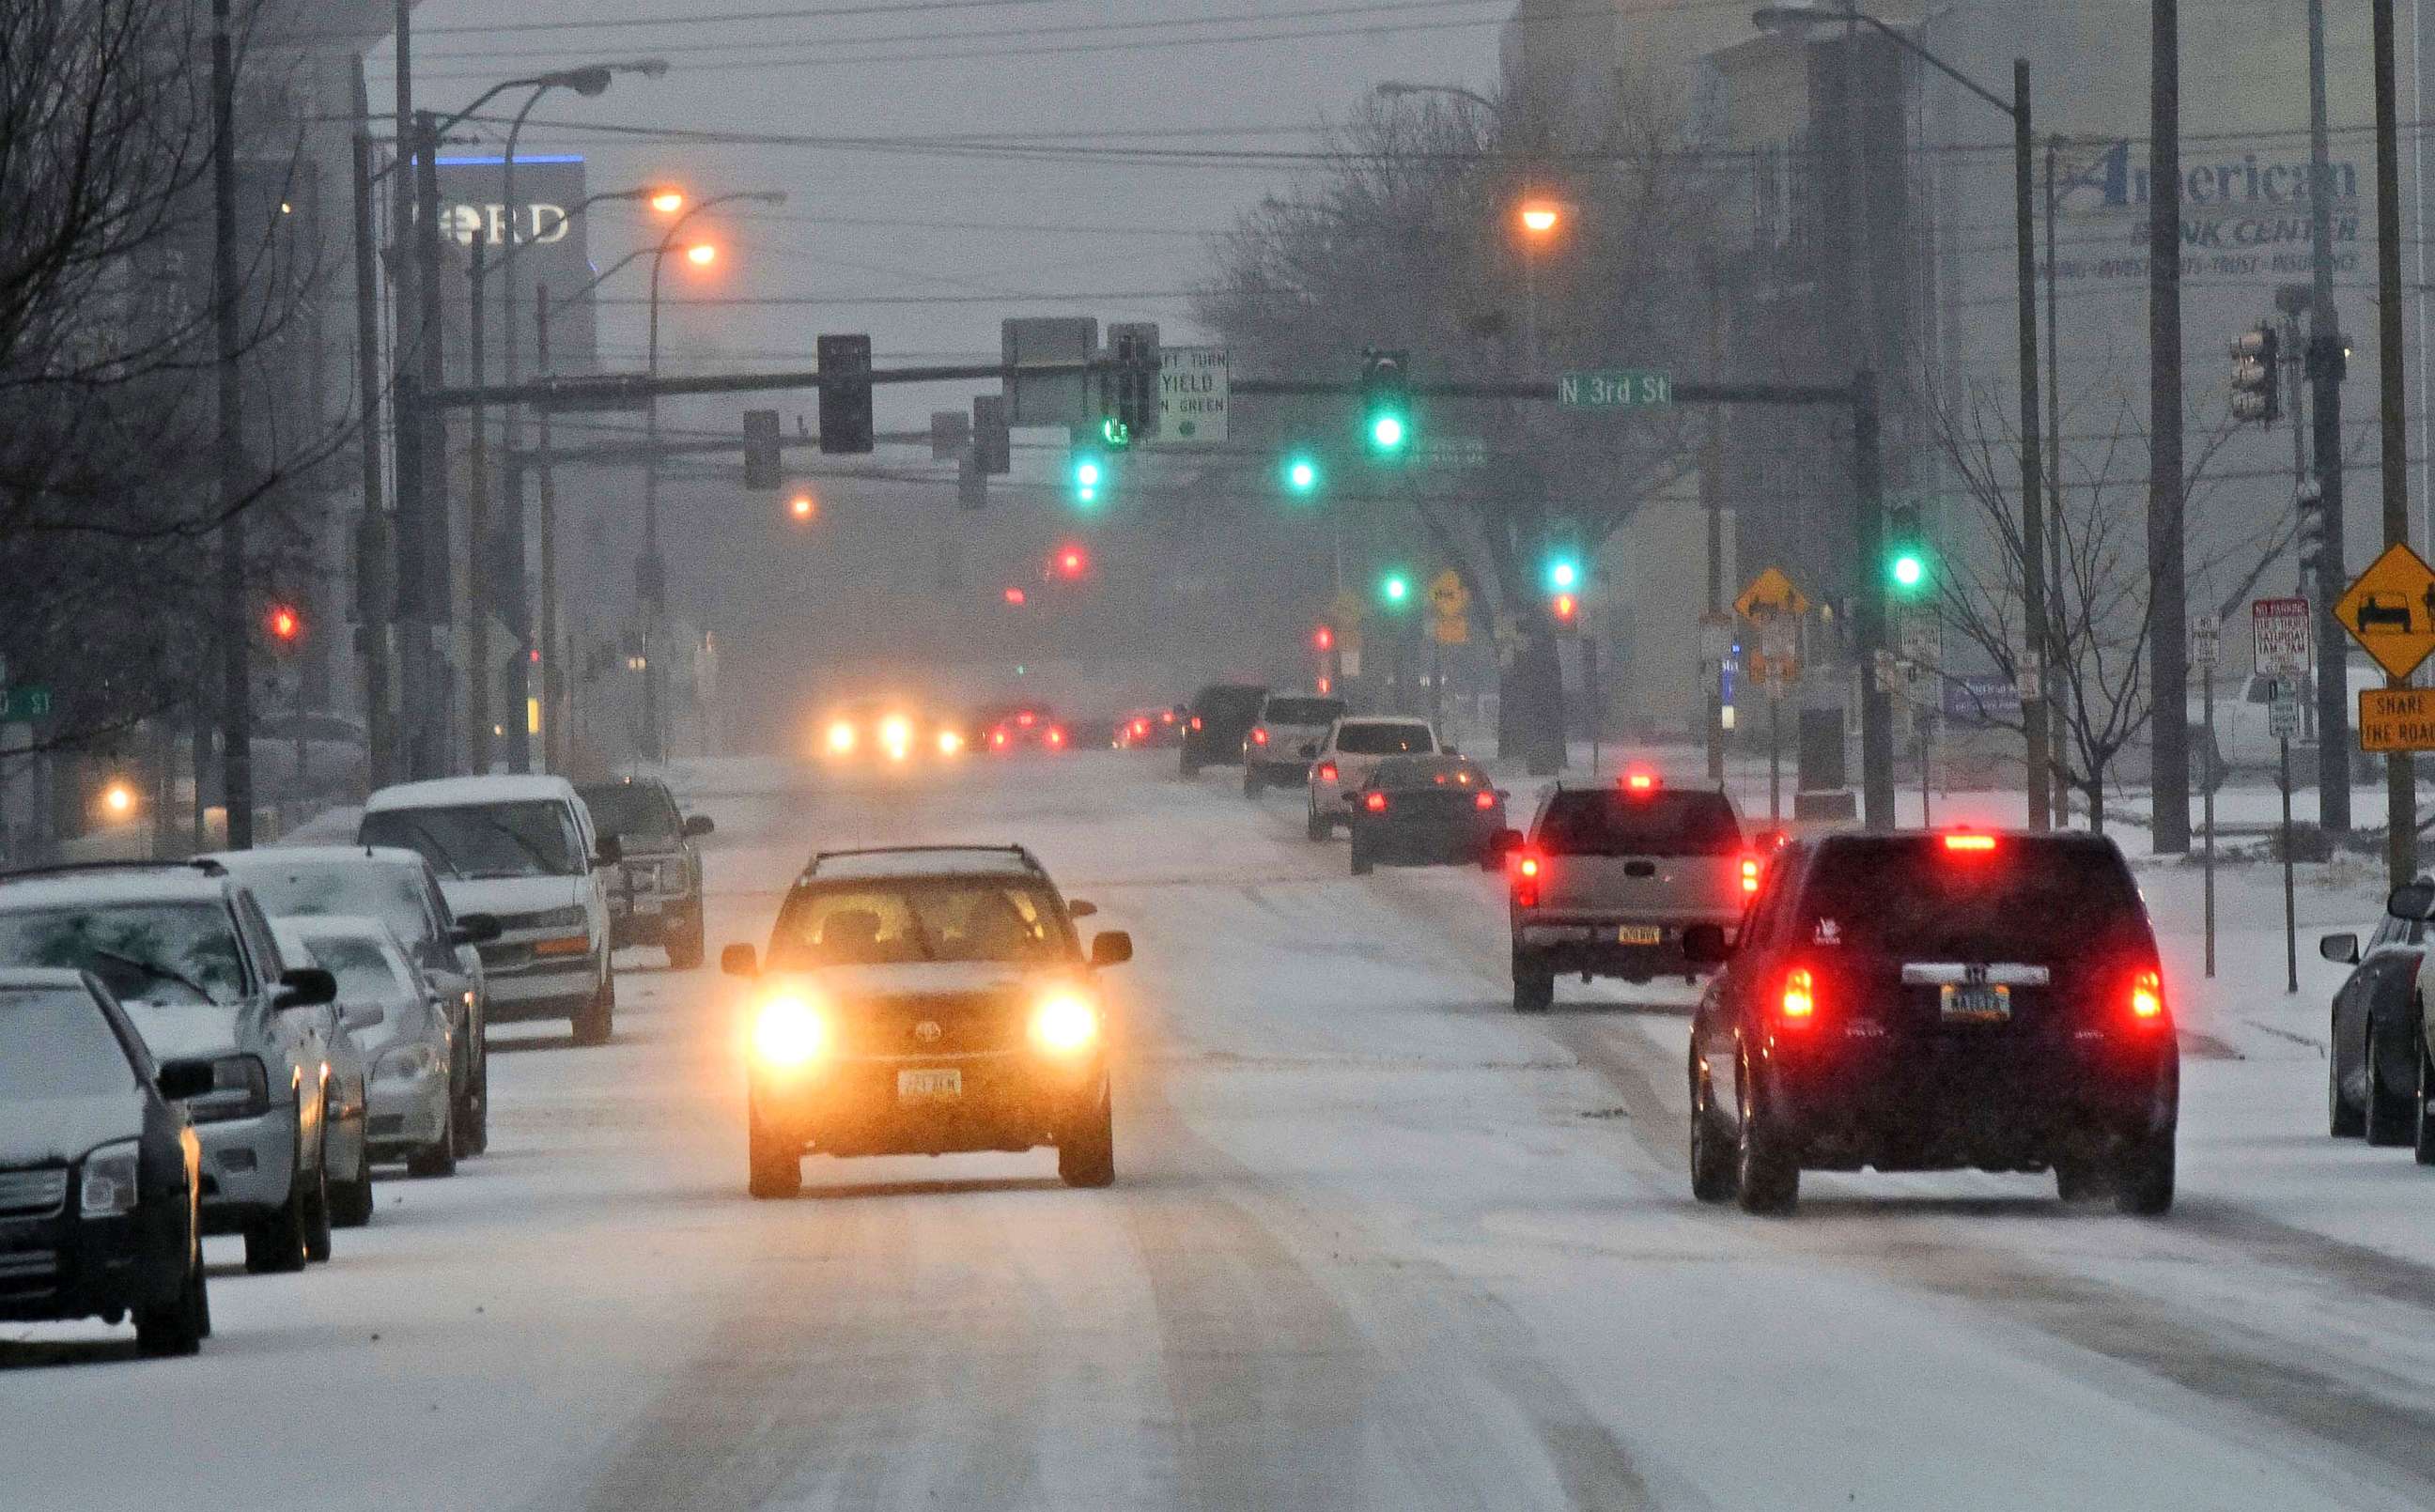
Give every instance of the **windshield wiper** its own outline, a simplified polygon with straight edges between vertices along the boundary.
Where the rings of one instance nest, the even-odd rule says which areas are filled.
[[[207,1003],[216,1001],[208,989],[193,979],[174,970],[149,960],[105,948],[94,947],[93,954],[97,957],[137,970],[157,980],[169,982],[183,987]]]
[[[485,818],[481,821],[488,827],[506,835],[533,861],[540,869],[539,874],[549,875],[559,874],[559,868],[548,856],[525,836],[510,827],[495,819]],[[519,873],[507,873],[502,875],[516,875]]]

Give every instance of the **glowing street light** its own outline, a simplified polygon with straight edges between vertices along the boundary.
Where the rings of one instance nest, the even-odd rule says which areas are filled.
[[[819,511],[817,499],[810,492],[797,493],[790,501],[789,511],[793,520],[800,524],[808,524],[817,517]]]
[[[697,243],[687,248],[684,254],[688,262],[699,267],[712,266],[718,257],[717,247],[709,243]]]
[[[123,820],[131,817],[138,804],[134,789],[125,781],[112,781],[103,790],[100,796],[100,804],[105,814],[112,820]]]
[[[658,191],[650,197],[649,203],[653,210],[662,215],[675,215],[683,209],[687,202],[685,195],[681,191],[673,189]]]
[[[1520,220],[1524,230],[1534,236],[1544,237],[1555,232],[1562,219],[1562,208],[1552,201],[1531,200],[1524,203],[1520,211]]]

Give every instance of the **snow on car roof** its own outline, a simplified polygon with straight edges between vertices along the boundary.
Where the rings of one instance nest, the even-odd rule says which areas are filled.
[[[220,901],[225,876],[175,863],[164,863],[158,867],[83,869],[72,868],[18,877],[0,877],[0,913],[58,906],[100,903]]]
[[[275,846],[252,850],[216,852],[208,856],[241,876],[246,872],[308,866],[371,863],[380,865],[409,867],[419,871],[426,864],[421,853],[400,847],[339,846]]]
[[[424,808],[460,807],[526,801],[577,799],[575,788],[562,777],[544,775],[493,774],[490,775],[433,780],[391,785],[372,793],[365,804],[366,813]]]
[[[883,849],[825,853],[815,856],[803,876],[823,881],[842,879],[863,880],[904,877],[918,878],[968,875],[1041,875],[1036,861],[1022,850],[976,846]]]

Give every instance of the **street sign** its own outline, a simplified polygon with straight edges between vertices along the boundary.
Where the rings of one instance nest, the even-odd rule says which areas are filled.
[[[1561,406],[1572,408],[1642,408],[1669,406],[1672,403],[1672,384],[1669,372],[1615,369],[1563,374],[1558,381],[1558,400]]]
[[[2310,661],[2311,642],[2309,603],[2303,597],[2277,597],[2252,601],[2251,606],[2254,664],[2256,672],[2268,677],[2295,679],[2305,675]]]
[[[2220,616],[2210,613],[2193,617],[2188,652],[2193,665],[2205,669],[2213,669],[2219,662],[2221,623]]]
[[[1347,644],[1339,637],[1338,662],[1340,673],[1344,678],[1356,679],[1362,675],[1362,652],[1358,644]]]
[[[1744,618],[1758,620],[1780,616],[1795,619],[1806,613],[1810,603],[1781,570],[1770,566],[1763,571],[1736,600],[1735,610]]]
[[[2391,676],[2408,678],[2435,648],[2435,571],[2405,543],[2395,543],[2354,581],[2334,609],[2335,617]]]
[[[2360,689],[2357,722],[2360,749],[2370,752],[2435,750],[2435,689]]]
[[[1998,674],[1947,675],[1942,679],[1942,711],[1947,722],[1971,728],[1987,728],[2019,719],[2023,707],[2016,682]]]
[[[1431,606],[1440,618],[1450,619],[1462,616],[1470,605],[1470,596],[1458,573],[1448,568],[1432,580],[1428,592]]]
[[[1432,435],[1423,438],[1419,445],[1416,459],[1424,468],[1445,470],[1463,469],[1476,470],[1484,468],[1488,461],[1488,448],[1484,437],[1460,435],[1447,436]]]
[[[1224,443],[1229,438],[1230,352],[1224,347],[1199,346],[1195,347],[1162,347],[1158,391],[1160,425],[1150,443],[1155,446],[1205,446]]]
[[[1942,620],[1930,614],[1911,614],[1904,617],[1901,623],[1900,644],[1904,660],[1933,667],[1943,664]]]
[[[51,690],[41,687],[23,687],[0,691],[0,723],[31,721],[50,716],[53,703]]]
[[[1723,614],[1702,614],[1701,621],[1701,648],[1702,660],[1709,662],[1719,662],[1730,653],[1732,645],[1732,618]]]
[[[2278,740],[2291,740],[2300,738],[2303,727],[2297,679],[2282,679],[2275,681],[2269,711],[2269,734]]]

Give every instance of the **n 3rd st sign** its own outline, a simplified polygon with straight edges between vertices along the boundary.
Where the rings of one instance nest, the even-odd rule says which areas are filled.
[[[2360,747],[2365,752],[2435,751],[2435,690],[2411,688],[2387,689],[2361,689],[2358,696],[2357,725]]]
[[[1601,370],[1563,374],[1558,378],[1558,402],[1562,407],[1578,408],[1628,409],[1669,406],[1673,402],[1670,373],[1640,370]]]

